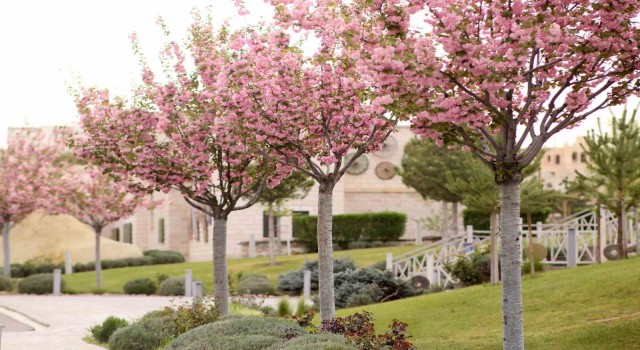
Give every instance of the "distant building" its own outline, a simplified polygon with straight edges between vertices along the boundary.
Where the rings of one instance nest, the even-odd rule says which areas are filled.
[[[584,137],[578,137],[572,144],[566,143],[565,146],[546,149],[541,164],[540,174],[546,187],[550,189],[565,190],[565,180],[574,180],[576,176],[576,171],[582,172],[586,171],[587,156],[585,152],[582,148],[584,144]]]

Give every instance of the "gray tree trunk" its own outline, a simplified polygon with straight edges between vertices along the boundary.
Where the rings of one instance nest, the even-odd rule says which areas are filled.
[[[226,252],[227,218],[213,218],[214,223],[212,245],[213,243],[213,265],[214,291],[215,303],[221,315],[227,315],[229,311],[229,290]]]
[[[101,264],[101,256],[100,241],[102,228],[94,228],[95,238],[95,264],[96,280],[96,284],[97,288],[101,288],[102,282],[101,269],[102,271]]]
[[[319,296],[321,320],[329,320],[335,317],[334,277],[333,274],[333,257],[332,234],[332,196],[333,186],[325,184],[320,184],[319,195],[317,233],[319,261]]]
[[[268,209],[268,232],[269,246],[269,250],[270,266],[274,266],[276,262],[275,233],[274,215],[273,210],[273,204],[270,203]]]
[[[449,221],[448,208],[448,204],[446,201],[442,201],[441,214],[442,218],[441,222],[441,226],[442,238],[444,239],[449,237]]]
[[[520,183],[506,183],[500,185],[500,207],[501,211],[500,230],[502,243],[501,260],[502,293],[503,337],[503,350],[524,350],[522,289],[521,280],[521,245],[520,222]]]
[[[10,254],[10,221],[5,221],[3,225],[3,235],[2,233],[3,239],[3,274],[7,277],[11,277]]]
[[[458,223],[459,219],[459,203],[457,202],[453,202],[452,205],[452,227],[453,233],[455,236],[459,235],[459,227]]]

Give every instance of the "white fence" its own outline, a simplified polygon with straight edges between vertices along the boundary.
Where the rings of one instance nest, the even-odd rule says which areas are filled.
[[[604,251],[605,247],[617,244],[617,218],[612,213],[601,209],[599,223],[597,212],[587,210],[565,218],[561,223],[549,224],[536,223],[532,230],[535,243],[545,246],[547,250],[547,255],[542,262],[549,265],[573,267],[579,265],[593,264],[599,261],[605,262]],[[390,259],[387,268],[391,270],[395,276],[402,278],[411,278],[415,276],[422,276],[427,278],[432,285],[439,285],[445,287],[457,281],[447,272],[446,265],[454,261],[461,255],[469,255],[481,244],[488,244],[490,235],[488,231],[480,231],[468,226],[465,234],[430,244]],[[632,215],[628,215],[624,218],[627,246],[640,246],[637,211],[635,209]],[[526,242],[528,231],[527,225],[522,225],[521,232],[523,236],[522,242]]]

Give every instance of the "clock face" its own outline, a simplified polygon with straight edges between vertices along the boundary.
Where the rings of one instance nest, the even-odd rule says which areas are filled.
[[[398,147],[397,141],[392,135],[388,136],[386,140],[382,143],[381,148],[378,152],[372,153],[375,155],[382,158],[386,158],[392,156],[396,151]]]
[[[394,166],[392,163],[388,162],[381,162],[376,166],[375,171],[375,172],[378,177],[379,178],[383,180],[388,180],[392,178],[396,175],[396,171]]]
[[[365,155],[361,155],[358,159],[356,159],[352,165],[346,170],[346,173],[352,175],[359,175],[363,173],[368,169],[369,163],[368,159]],[[350,161],[350,160],[354,155],[354,153],[351,153],[346,156],[345,157],[345,163]]]

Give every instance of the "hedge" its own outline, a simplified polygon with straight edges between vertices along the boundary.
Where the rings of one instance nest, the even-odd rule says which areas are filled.
[[[490,230],[490,216],[485,213],[469,209],[463,209],[463,220],[465,227],[468,225],[472,225],[475,230]],[[551,211],[545,211],[541,212],[532,213],[532,223],[534,226],[536,222],[545,222]],[[526,214],[522,214],[521,217],[526,225]]]
[[[374,213],[343,214],[333,215],[333,242],[343,249],[347,249],[350,243],[358,241],[365,241],[369,242],[378,241],[384,242],[397,240],[403,235],[407,219],[406,214],[394,212],[376,212]],[[310,251],[317,251],[317,216],[305,215],[293,216],[293,236],[299,242],[307,246]]]
[[[20,281],[18,285],[18,292],[22,294],[48,294],[53,293],[54,275],[46,273],[44,274],[36,274],[28,277]],[[65,282],[61,280],[61,289],[64,290]]]
[[[107,259],[101,261],[103,270],[116,268],[153,265],[177,263],[181,263],[185,261],[184,257],[180,253],[172,251],[148,250],[143,252],[144,256],[132,258],[114,259],[113,260]],[[15,278],[23,278],[42,273],[52,273],[54,269],[58,268],[64,271],[64,263],[57,264],[48,263],[36,264],[29,262],[22,264],[11,264],[11,276]],[[77,263],[73,266],[73,272],[78,272],[95,271],[95,262],[90,262],[85,264]]]

